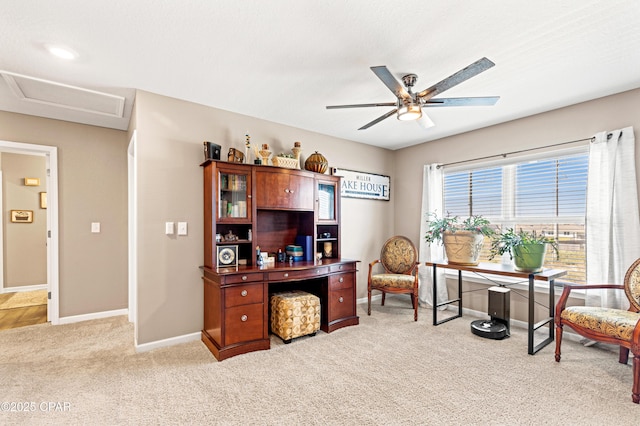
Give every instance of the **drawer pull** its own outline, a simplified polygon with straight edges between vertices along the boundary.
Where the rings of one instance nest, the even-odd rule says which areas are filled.
[[[289,274],[288,273],[284,273],[284,278],[288,278],[289,276]]]
[[[249,278],[246,276],[242,276],[242,280],[245,281]]]
[[[338,299],[340,303],[343,303],[344,300],[342,296],[340,297],[338,298],[340,299]]]
[[[246,322],[248,319],[247,315],[242,315],[241,317],[241,321],[244,322]]]
[[[290,191],[287,187],[284,191],[285,193],[289,193]]]
[[[246,297],[248,293],[247,290],[242,290],[241,295],[241,296]]]
[[[344,282],[344,278],[342,277],[340,277],[339,280],[340,283],[343,283]]]

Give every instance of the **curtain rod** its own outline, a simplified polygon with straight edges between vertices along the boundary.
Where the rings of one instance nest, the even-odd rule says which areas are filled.
[[[548,145],[539,147],[510,152],[482,157],[454,162],[442,164],[437,166],[437,168],[470,162],[487,159],[498,157],[502,157],[505,158],[509,155],[517,154],[542,149],[558,146],[580,142],[589,141],[593,142],[595,139],[595,137],[589,137],[591,138],[586,138],[565,142]]]

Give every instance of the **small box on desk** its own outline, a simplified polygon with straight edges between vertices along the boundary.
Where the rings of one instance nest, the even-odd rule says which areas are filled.
[[[293,245],[287,245],[286,248],[286,252],[287,256],[292,256],[294,261],[299,261],[304,260],[303,249],[301,246]]]

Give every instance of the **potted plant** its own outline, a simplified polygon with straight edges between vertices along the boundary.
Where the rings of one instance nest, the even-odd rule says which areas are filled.
[[[489,220],[479,215],[473,215],[463,219],[458,216],[447,216],[440,218],[434,213],[430,213],[427,218],[428,222],[428,228],[425,238],[428,243],[432,243],[441,240],[444,246],[448,262],[457,264],[468,265],[477,265],[479,261],[479,257],[484,243],[484,237],[493,235],[495,231],[491,226]]]
[[[537,272],[541,271],[544,264],[544,260],[547,249],[547,244],[551,246],[556,255],[559,255],[558,244],[555,239],[543,235],[539,235],[534,231],[529,232],[521,230],[516,232],[510,227],[506,232],[501,232],[494,235],[492,239],[490,257],[492,259],[496,256],[508,253],[510,257],[514,262],[514,267],[517,271],[528,272]]]

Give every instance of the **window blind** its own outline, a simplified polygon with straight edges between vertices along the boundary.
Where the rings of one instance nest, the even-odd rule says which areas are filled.
[[[532,231],[555,238],[559,244],[559,256],[555,256],[551,250],[547,253],[545,267],[565,269],[569,272],[565,280],[584,284],[586,272],[585,256],[586,252],[585,227],[586,193],[588,158],[586,148],[570,155],[550,156],[533,160],[507,163],[496,166],[450,171],[444,170],[444,208],[447,215],[466,217],[472,215],[482,215],[498,228]],[[488,261],[490,244],[487,240],[480,260]],[[493,262],[501,262],[506,259],[494,259]]]

